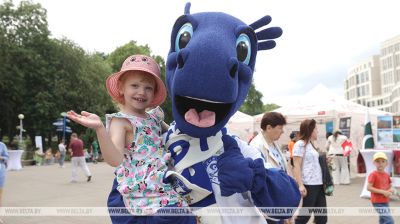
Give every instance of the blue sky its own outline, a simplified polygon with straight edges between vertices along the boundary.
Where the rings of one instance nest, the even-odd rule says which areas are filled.
[[[400,34],[400,14],[398,10],[400,6],[400,1],[394,0],[343,0],[329,1],[307,0],[298,1],[280,0],[248,0],[244,1],[232,0],[192,0],[191,13],[207,11],[221,11],[232,15],[249,24],[265,15],[271,15],[273,19],[271,26],[281,26],[284,31],[283,35],[277,42],[277,47],[271,51],[265,51],[258,54],[256,69],[254,76],[256,88],[264,94],[263,103],[275,103],[281,105],[289,104],[294,97],[302,95],[320,82],[336,93],[343,95],[343,81],[350,66],[375,54],[379,54],[379,47],[381,42]],[[42,4],[48,11],[48,20],[50,29],[54,37],[58,38],[64,36],[72,40],[88,51],[99,51],[108,53],[131,40],[135,40],[140,44],[148,44],[155,54],[166,57],[169,46],[170,31],[175,21],[183,12],[186,0],[148,0],[144,1],[134,0],[120,0],[116,1],[106,0],[32,0]]]

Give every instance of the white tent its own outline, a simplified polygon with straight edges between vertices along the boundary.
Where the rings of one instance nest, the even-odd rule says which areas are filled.
[[[226,126],[229,132],[230,133],[237,136],[243,140],[246,141],[250,138],[253,132],[254,118],[251,116],[239,111],[237,111],[230,119],[227,124]]]
[[[375,142],[376,142],[376,125],[377,121],[376,117],[380,115],[390,114],[390,113],[367,107],[351,102],[336,94],[323,85],[319,84],[291,105],[282,107],[275,110],[275,112],[279,112],[286,116],[287,124],[284,130],[285,132],[279,140],[282,145],[288,144],[291,131],[298,131],[301,121],[312,118],[316,120],[319,133],[317,145],[321,148],[325,148],[325,144],[326,140],[325,136],[326,132],[325,123],[333,120],[334,130],[339,129],[339,122],[340,118],[351,117],[350,138],[353,144],[354,151],[353,149],[352,157],[356,156],[358,151],[362,146],[362,141],[364,133],[364,128],[365,116],[368,110],[372,125]],[[255,116],[255,130],[259,130],[262,114]]]

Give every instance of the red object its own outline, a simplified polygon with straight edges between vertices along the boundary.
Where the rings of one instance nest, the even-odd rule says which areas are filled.
[[[392,159],[394,159],[393,163],[394,173],[399,175],[400,173],[400,150],[393,150],[394,158]]]
[[[73,139],[75,140],[71,140],[70,146],[68,147],[72,149],[72,157],[80,157],[84,156],[83,147],[83,143],[81,139]]]
[[[319,110],[318,115],[325,115],[325,111],[320,111]]]
[[[389,174],[385,173],[387,172],[382,172],[374,171],[369,175],[368,179],[368,183],[371,183],[373,187],[379,189],[383,190],[387,190],[390,189],[391,180]],[[388,203],[390,199],[382,194],[376,193],[371,192],[371,202],[374,203]]]
[[[366,168],[364,160],[361,154],[362,153],[359,153],[357,159],[357,167],[358,173],[366,173]]]
[[[352,150],[353,149],[352,142],[349,140],[347,140],[343,142],[342,145],[341,145],[344,151],[343,155],[346,156],[348,156]]]

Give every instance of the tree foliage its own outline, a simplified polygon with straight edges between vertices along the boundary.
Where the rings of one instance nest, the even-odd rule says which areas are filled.
[[[60,113],[72,109],[77,111],[86,110],[101,114],[114,107],[105,90],[104,82],[106,77],[113,70],[99,53],[89,54],[72,42],[66,39],[59,40],[49,38],[50,33],[48,29],[46,10],[39,5],[23,0],[17,7],[10,1],[6,1],[0,8],[0,61],[2,65],[0,69],[0,119],[1,137],[6,134],[11,140],[17,132],[15,126],[19,123],[17,115],[21,113],[25,115],[23,123],[28,135],[32,138],[37,134],[49,138],[55,134],[55,127],[51,124],[60,117]],[[82,127],[78,126],[74,129],[79,132],[85,131]]]
[[[280,108],[280,106],[276,104],[272,103],[268,104],[265,104],[263,108],[264,108],[264,112],[267,112],[272,111],[276,109]]]
[[[61,117],[60,113],[73,109],[78,112],[83,110],[90,111],[104,117],[104,113],[110,113],[118,110],[107,93],[105,86],[105,81],[108,75],[119,70],[124,60],[129,56],[135,54],[142,54],[154,57],[161,69],[162,80],[165,80],[165,61],[160,55],[153,55],[148,45],[138,45],[134,40],[116,49],[108,55],[101,52],[88,53],[79,46],[66,38],[60,39],[51,38],[48,27],[46,10],[39,4],[28,1],[22,1],[16,6],[11,0],[6,0],[0,7],[0,141],[4,135],[11,139],[19,132],[16,128],[19,123],[18,114],[25,114],[23,122],[26,133],[32,140],[37,134],[48,139],[47,145],[50,145],[51,138],[56,135],[56,127],[51,124],[57,119]],[[240,110],[248,114],[253,115],[264,112],[264,108],[261,100],[262,95],[252,84],[248,97]],[[165,120],[168,124],[173,120],[172,115],[171,100],[169,96],[165,103],[161,106],[165,114]],[[76,124],[71,124],[73,131],[79,134],[85,133],[84,139],[88,139],[96,133]]]
[[[262,101],[262,97],[263,97],[262,93],[257,90],[256,89],[254,83],[252,83],[250,87],[249,92],[246,99],[244,103],[239,110],[244,113],[251,115],[256,115],[264,112],[263,104]]]

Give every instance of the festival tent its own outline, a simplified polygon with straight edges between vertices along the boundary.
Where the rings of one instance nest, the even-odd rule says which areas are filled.
[[[281,113],[286,116],[287,124],[284,128],[285,133],[281,137],[279,141],[280,144],[285,145],[290,141],[289,136],[292,131],[299,131],[300,122],[306,119],[314,118],[317,122],[318,132],[318,139],[317,144],[319,148],[325,149],[326,138],[325,136],[326,132],[325,127],[327,122],[333,122],[333,129],[335,130],[339,129],[339,124],[340,118],[350,117],[350,140],[352,141],[354,149],[351,156],[355,158],[358,154],[358,150],[362,148],[362,142],[364,134],[364,129],[365,115],[368,110],[373,129],[374,138],[376,141],[376,130],[377,116],[390,114],[390,113],[372,108],[366,107],[347,100],[328,89],[327,87],[321,84],[318,84],[306,94],[296,100],[290,105],[279,108],[273,111]],[[263,114],[254,116],[255,122],[255,130],[258,131]]]
[[[246,141],[250,138],[253,132],[254,119],[252,116],[239,111],[237,111],[230,119],[228,122],[226,126],[228,130],[228,132],[232,134],[237,136],[243,140]]]

